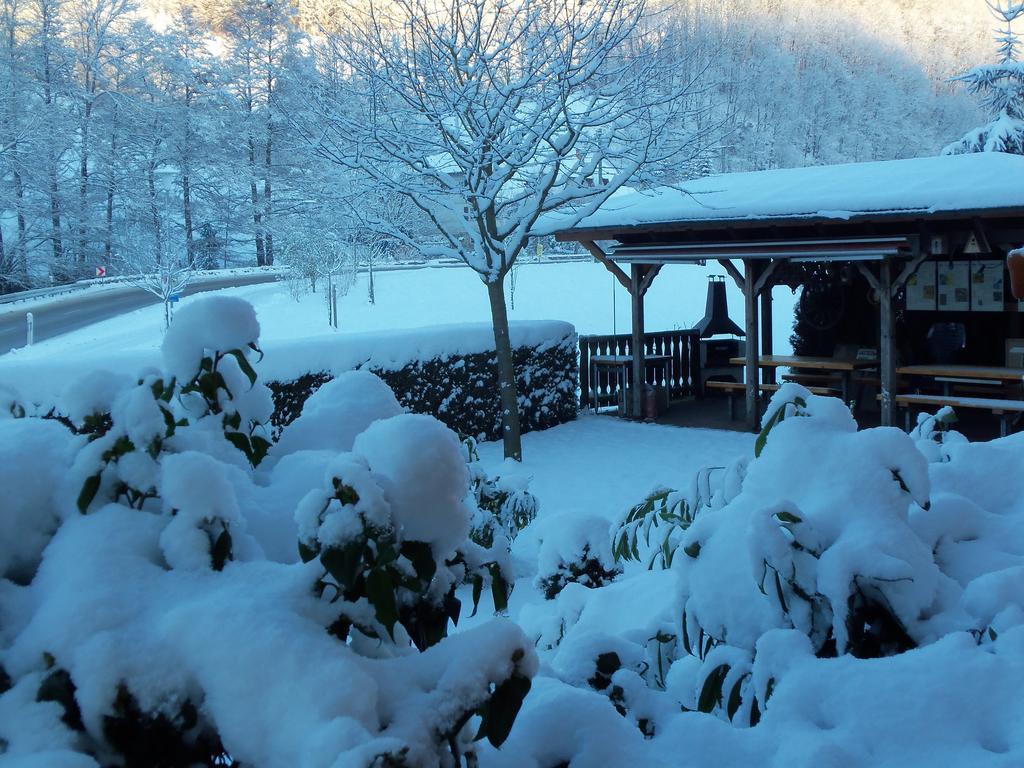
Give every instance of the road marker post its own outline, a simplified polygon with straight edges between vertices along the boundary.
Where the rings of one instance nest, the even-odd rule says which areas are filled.
[[[34,341],[34,317],[32,312],[26,313],[27,333],[27,346],[32,346]]]

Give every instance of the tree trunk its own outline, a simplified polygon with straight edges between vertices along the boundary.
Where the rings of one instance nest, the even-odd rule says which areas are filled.
[[[84,110],[84,116],[81,128],[81,152],[79,174],[79,214],[77,255],[78,261],[83,264],[86,260],[87,240],[88,193],[89,173],[89,145],[90,137],[89,133],[92,104],[87,99]]]
[[[61,214],[58,193],[58,184],[55,158],[54,160],[51,152],[48,157],[49,175],[50,217],[51,221],[52,243],[54,259],[57,264],[62,260],[63,254],[61,231]]]
[[[19,273],[27,283],[28,279],[28,262],[26,248],[26,220],[24,210],[24,190],[21,173],[16,170],[13,174],[17,220],[17,233],[16,250],[17,268]]]
[[[187,263],[190,268],[195,268],[195,253],[190,188],[190,180],[188,172],[182,175],[182,199],[186,246]]]
[[[250,136],[248,140],[248,153],[250,168],[250,192],[255,235],[256,262],[258,266],[265,266],[266,262],[262,222],[262,215],[259,203],[259,194],[256,175],[256,151],[254,139]]]
[[[497,368],[502,414],[502,433],[505,457],[521,461],[522,453],[517,391],[506,304],[503,286],[504,275],[499,280],[487,283],[497,358]]]
[[[373,306],[375,303],[374,272],[373,268],[374,264],[372,253],[368,262],[368,285],[369,303]]]
[[[263,196],[264,212],[264,220],[265,262],[267,266],[274,266],[273,234],[270,229],[272,190],[271,176],[272,164],[272,138],[268,127],[268,133],[265,154],[265,167]]]

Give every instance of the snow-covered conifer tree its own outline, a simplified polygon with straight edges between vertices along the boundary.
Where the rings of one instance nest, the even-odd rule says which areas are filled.
[[[1021,42],[1014,29],[1014,22],[1024,15],[1024,2],[1020,0],[989,0],[989,7],[1002,25],[996,35],[999,57],[998,63],[976,67],[955,78],[965,84],[970,93],[980,95],[984,105],[994,113],[994,118],[986,124],[972,130],[960,139],[945,148],[944,154],[957,154],[987,151],[1024,154],[1024,61],[1020,60]]]

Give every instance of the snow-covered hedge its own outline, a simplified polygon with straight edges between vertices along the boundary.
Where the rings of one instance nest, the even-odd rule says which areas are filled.
[[[275,409],[272,424],[279,429],[297,417],[309,395],[344,371],[355,369],[372,371],[389,385],[402,405],[415,412],[434,416],[459,433],[481,439],[500,438],[500,410],[491,327],[484,323],[379,333],[353,334],[333,339],[319,339],[271,346],[259,370],[274,395]],[[574,328],[566,322],[512,323],[511,330],[523,431],[547,428],[576,418],[577,344]]]
[[[480,516],[478,486],[492,482],[477,468],[469,468],[458,437],[433,417],[404,413],[385,384],[367,371],[342,373],[273,444],[266,422],[273,404],[257,373],[259,327],[251,307],[239,299],[207,298],[181,309],[163,344],[164,367],[133,380],[92,374],[71,386],[63,411],[67,423],[29,416],[5,395],[0,417],[0,682],[0,763],[43,766],[335,766],[449,766],[474,764],[482,739],[496,747],[506,739],[538,666],[532,645],[508,619],[493,618],[449,637],[464,611],[458,595],[497,606],[505,606],[513,574],[506,536],[494,536],[486,546],[469,538]]]

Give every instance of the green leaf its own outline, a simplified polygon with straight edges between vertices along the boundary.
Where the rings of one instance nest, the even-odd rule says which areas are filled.
[[[511,591],[501,572],[500,567],[493,563],[488,566],[491,574],[491,587],[492,595],[495,611],[500,613],[506,610],[508,605],[508,597]]]
[[[773,570],[775,586],[776,586],[776,591],[780,606],[785,613],[789,614],[788,606],[784,594],[782,583],[778,571]]]
[[[774,514],[774,515],[781,523],[795,524],[802,523],[803,519],[789,512],[782,511]]]
[[[483,579],[479,574],[472,579],[472,603],[473,607],[469,618],[475,617],[479,606],[479,602],[482,595],[483,585]]]
[[[704,681],[698,700],[698,712],[711,713],[720,702],[722,695],[722,687],[730,668],[726,663],[714,668]]]
[[[255,385],[258,377],[255,371],[245,355],[241,350],[235,349],[227,353],[234,357],[239,367],[249,380],[251,386]]]
[[[252,453],[251,460],[254,467],[260,464],[267,454],[272,445],[272,443],[260,435],[253,435],[251,439]]]
[[[398,619],[398,612],[391,578],[386,571],[377,569],[370,572],[366,580],[366,591],[368,600],[374,608],[377,620],[384,626],[390,636],[394,639],[393,630],[394,626]]]
[[[344,547],[330,547],[320,552],[320,562],[344,590],[349,590],[354,586],[356,579],[363,567],[363,546],[361,542],[357,541],[347,543]]]
[[[224,525],[221,532],[213,543],[211,550],[211,558],[213,570],[218,571],[222,571],[226,563],[232,559],[232,538],[226,525]]]
[[[742,703],[741,688],[744,681],[750,674],[740,677],[733,686],[730,692],[727,704],[727,717],[732,720]]]
[[[306,545],[303,541],[298,541],[298,552],[303,563],[307,563],[313,560],[317,555],[320,549]]]
[[[475,740],[486,737],[493,746],[499,747],[505,742],[523,702],[531,687],[531,680],[523,675],[514,674],[498,686],[488,701],[479,710],[482,719]]]
[[[103,473],[99,472],[87,478],[77,499],[77,506],[81,514],[86,514],[88,508],[98,493],[100,486]]]
[[[425,583],[429,583],[435,574],[437,566],[431,545],[425,542],[405,541],[401,548],[401,554],[409,560],[418,578]]]

